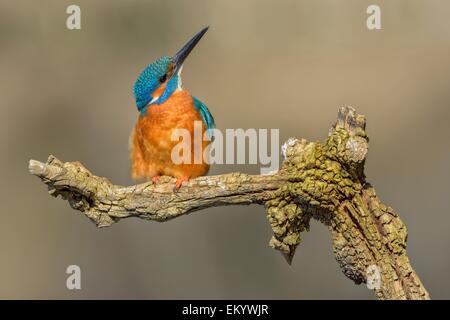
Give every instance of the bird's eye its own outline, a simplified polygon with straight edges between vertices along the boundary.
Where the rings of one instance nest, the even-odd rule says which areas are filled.
[[[165,74],[159,78],[159,81],[160,83],[164,83],[165,82],[167,78],[167,74]]]

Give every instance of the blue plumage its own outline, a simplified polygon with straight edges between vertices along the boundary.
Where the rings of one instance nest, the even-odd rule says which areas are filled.
[[[163,56],[151,64],[146,67],[146,68],[140,75],[136,81],[133,88],[137,108],[141,112],[145,112],[147,104],[153,99],[152,94],[160,85],[159,80],[166,72],[168,67],[171,62],[171,58],[167,56]]]
[[[203,121],[207,128],[207,131],[210,137],[213,137],[213,129],[215,128],[215,124],[214,119],[212,115],[206,105],[201,102],[200,100],[193,96],[192,97],[194,102],[194,106],[201,116]]]
[[[178,87],[179,76],[177,74],[170,78],[170,79],[167,83],[165,89],[163,93],[155,102],[157,105],[164,103]]]

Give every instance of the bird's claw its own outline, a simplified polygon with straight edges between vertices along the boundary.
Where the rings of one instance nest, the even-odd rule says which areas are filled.
[[[153,184],[157,184],[160,180],[161,177],[159,175],[157,176],[153,176],[151,179],[151,180]]]
[[[189,179],[189,177],[188,176],[184,176],[182,177],[177,179],[174,187],[173,190],[175,192],[180,191],[178,190],[182,187],[183,183],[188,181]]]

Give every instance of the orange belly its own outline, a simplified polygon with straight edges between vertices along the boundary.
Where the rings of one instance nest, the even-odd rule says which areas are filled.
[[[209,166],[202,157],[200,163],[194,165],[194,153],[196,149],[201,151],[201,155],[210,142],[208,141],[195,141],[194,136],[194,121],[201,121],[203,134],[206,128],[200,115],[194,107],[192,98],[187,91],[182,90],[174,92],[162,105],[153,105],[149,106],[145,115],[141,115],[132,133],[130,146],[132,165],[132,179],[150,179],[156,176],[165,175],[180,178],[193,178],[207,174]],[[173,130],[178,129],[187,129],[191,137],[191,153],[190,155],[191,163],[185,163],[177,164],[172,161],[172,149],[181,142],[171,140]]]

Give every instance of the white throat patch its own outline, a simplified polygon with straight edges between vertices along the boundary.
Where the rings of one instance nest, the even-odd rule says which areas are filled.
[[[178,80],[177,89],[176,89],[177,91],[182,90],[182,84],[181,73],[183,68],[183,64],[178,71],[177,76],[178,74]]]
[[[159,96],[157,96],[153,98],[149,103],[149,104],[153,104],[155,102],[159,99]]]

